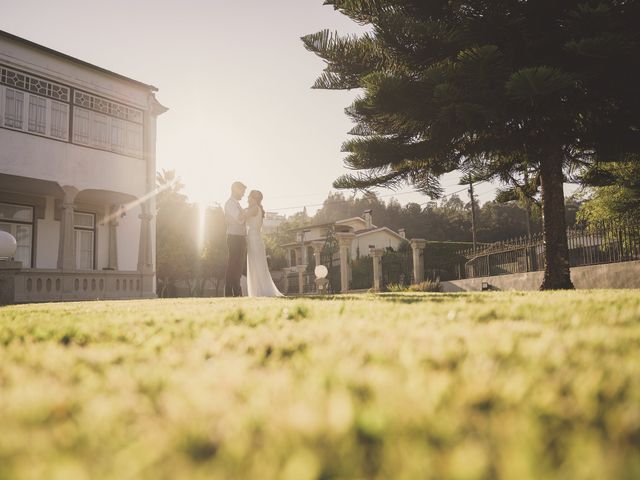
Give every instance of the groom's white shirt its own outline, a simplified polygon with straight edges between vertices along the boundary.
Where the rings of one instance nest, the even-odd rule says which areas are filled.
[[[246,235],[246,227],[245,223],[241,218],[243,210],[239,201],[232,197],[227,200],[224,209],[228,235]]]

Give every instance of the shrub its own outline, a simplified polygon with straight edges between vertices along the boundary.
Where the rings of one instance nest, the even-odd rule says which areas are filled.
[[[427,280],[418,284],[408,285],[408,286],[401,284],[396,283],[387,285],[386,289],[390,292],[442,292],[442,286],[439,280]]]
[[[389,292],[402,292],[407,291],[407,286],[406,286],[402,284],[395,283],[391,283],[393,284],[388,284],[385,289]]]
[[[435,280],[427,280],[422,282],[418,284],[411,285],[408,287],[408,291],[415,292],[442,292],[442,286],[438,278]]]

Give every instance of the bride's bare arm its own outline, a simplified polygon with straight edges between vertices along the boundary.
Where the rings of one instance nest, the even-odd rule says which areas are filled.
[[[241,215],[243,221],[244,220],[253,217],[257,215],[259,210],[257,206],[254,205],[254,206],[244,209]]]

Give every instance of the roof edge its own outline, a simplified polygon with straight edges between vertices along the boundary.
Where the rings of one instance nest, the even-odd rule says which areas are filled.
[[[134,83],[154,92],[158,92],[158,88],[153,85],[145,83],[112,71],[69,55],[50,48],[2,30],[0,30],[0,37],[2,37],[22,43],[28,46],[42,51],[51,54],[58,56],[66,60],[92,69],[119,79]]]
[[[365,236],[374,233],[382,231],[386,231],[390,233],[394,236],[402,240],[409,242],[409,239],[406,238],[401,236],[401,235],[390,228],[385,226],[381,226],[383,227],[372,228],[374,229],[363,231],[362,233],[354,232],[357,236]]]

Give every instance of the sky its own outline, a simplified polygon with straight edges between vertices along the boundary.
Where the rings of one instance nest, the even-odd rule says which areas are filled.
[[[263,192],[265,209],[289,215],[306,206],[312,213],[332,189],[332,181],[346,171],[340,147],[352,125],[343,111],[358,93],[316,90],[309,88],[323,69],[323,61],[304,49],[300,37],[327,28],[345,34],[363,32],[363,28],[318,0],[60,0],[34,0],[20,2],[0,0],[0,29],[108,69],[158,87],[157,99],[170,110],[158,119],[157,169],[175,169],[192,201],[207,204],[223,203],[228,196],[230,184],[237,179]],[[386,190],[378,191],[386,199],[395,196],[402,204],[411,201],[422,203],[431,200],[406,188],[396,193]],[[461,190],[456,172],[441,179],[447,195]],[[481,202],[492,199],[497,186],[486,183],[477,186],[476,192]]]

